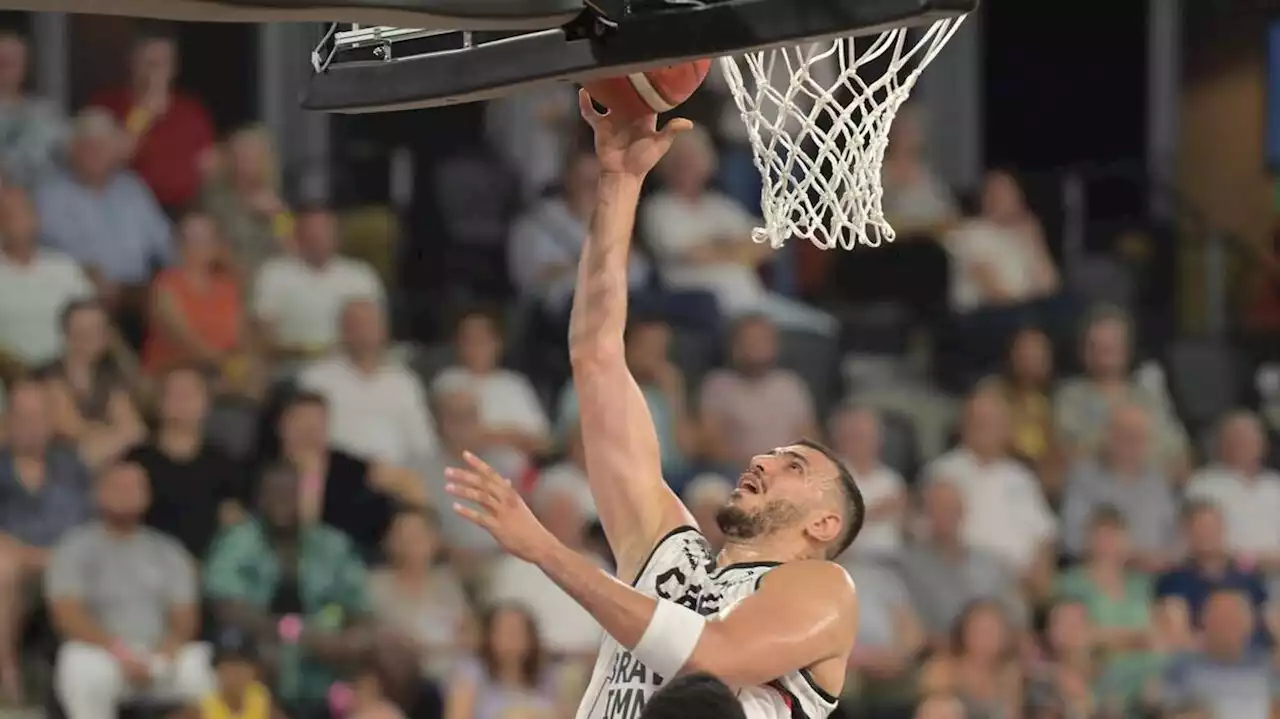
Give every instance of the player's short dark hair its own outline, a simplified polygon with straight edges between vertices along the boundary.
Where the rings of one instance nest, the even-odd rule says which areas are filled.
[[[802,439],[794,444],[818,451],[833,462],[837,468],[840,490],[844,499],[844,524],[841,535],[833,545],[828,555],[828,559],[833,559],[844,553],[853,542],[861,530],[865,520],[866,511],[865,500],[852,474],[841,460],[831,449],[816,441],[808,439]]]
[[[639,719],[746,719],[745,711],[731,688],[713,675],[705,673],[695,673],[676,678],[668,682],[647,701]]]

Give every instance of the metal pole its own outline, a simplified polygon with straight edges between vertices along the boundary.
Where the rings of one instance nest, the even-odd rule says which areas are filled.
[[[1086,254],[1086,240],[1088,217],[1088,212],[1085,181],[1078,171],[1068,171],[1062,181],[1063,231],[1063,263],[1066,277],[1070,277],[1075,269],[1081,266]]]
[[[71,104],[68,59],[69,55],[68,38],[68,17],[63,13],[37,12],[32,14],[32,41],[34,86],[37,94],[52,101],[65,111]]]
[[[1148,21],[1147,104],[1148,108],[1147,153],[1147,172],[1153,183],[1166,187],[1174,183],[1178,137],[1181,81],[1182,25],[1182,0],[1148,0]],[[1164,192],[1155,191],[1148,194],[1149,209],[1155,216],[1166,216],[1172,212]]]
[[[1222,232],[1211,232],[1206,239],[1204,259],[1204,284],[1205,328],[1208,335],[1212,337],[1221,337],[1226,334],[1228,322],[1227,279],[1227,239]]]

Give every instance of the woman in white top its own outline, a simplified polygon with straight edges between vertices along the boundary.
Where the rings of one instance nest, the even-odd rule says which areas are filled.
[[[455,333],[456,364],[440,373],[432,384],[432,395],[452,391],[466,391],[474,395],[478,403],[484,434],[480,446],[512,455],[521,455],[520,461],[513,461],[510,466],[525,465],[532,456],[545,452],[550,446],[550,423],[535,390],[526,376],[500,366],[503,349],[503,342],[498,317],[483,311],[473,311],[464,315],[458,323]]]
[[[885,556],[894,554],[901,548],[903,540],[903,525],[907,503],[907,495],[904,482],[898,472],[882,463],[881,458],[882,435],[880,419],[876,412],[869,408],[847,406],[839,409],[831,416],[829,432],[833,448],[854,475],[862,492],[866,506],[866,516],[863,529],[851,551],[864,556]]]
[[[1042,228],[1038,220],[1026,205],[1022,190],[1009,172],[996,170],[988,173],[984,181],[980,215],[963,223],[948,234],[943,242],[953,261],[952,304],[955,311],[966,312],[987,307],[1018,304],[1049,296],[1057,292],[1060,285],[1059,275],[1046,246]]]

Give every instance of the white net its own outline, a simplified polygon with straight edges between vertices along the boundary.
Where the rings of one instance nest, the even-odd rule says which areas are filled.
[[[958,29],[964,16],[938,20],[926,28],[896,28],[872,37],[849,38],[722,58],[722,69],[743,118],[763,182],[762,204],[765,226],[753,232],[753,240],[781,247],[788,238],[806,238],[821,249],[852,248],[860,244],[874,246],[893,240],[894,234],[882,211],[881,168],[893,119],[923,70]]]

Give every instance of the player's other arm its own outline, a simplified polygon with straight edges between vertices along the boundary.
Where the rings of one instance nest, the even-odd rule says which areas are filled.
[[[654,118],[628,123],[598,114],[584,92],[581,111],[596,132],[597,153],[602,167],[598,202],[582,252],[570,321],[570,357],[579,405],[587,476],[605,533],[618,562],[618,575],[631,580],[661,535],[678,525],[694,521],[661,477],[660,452],[653,421],[641,391],[625,363],[624,332],[627,319],[628,262],[637,206],[644,177],[669,146],[672,130],[656,131]]]
[[[845,661],[854,644],[857,620],[856,591],[847,573],[834,563],[814,561],[788,564],[769,572],[758,591],[744,599],[724,618],[700,618],[692,611],[667,600],[656,599],[614,580],[571,550],[559,549],[547,553],[539,563],[547,574],[594,617],[606,631],[654,671],[666,675],[699,671],[713,674],[734,687],[754,686],[829,660]]]
[[[453,505],[456,513],[490,532],[506,551],[537,566],[599,622],[603,629],[653,671],[668,678],[684,671],[708,671],[739,687],[765,682],[799,669],[838,661],[841,674],[853,643],[857,620],[856,596],[850,578],[842,568],[829,562],[807,561],[780,566],[765,577],[758,591],[740,602],[726,618],[707,619],[673,601],[653,597],[613,578],[589,559],[561,543],[539,523],[512,485],[473,455],[463,453],[469,469],[449,468],[446,491],[463,501]]]

